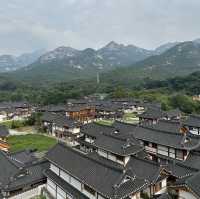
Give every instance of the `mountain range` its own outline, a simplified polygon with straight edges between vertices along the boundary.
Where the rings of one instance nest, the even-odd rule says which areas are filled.
[[[45,53],[45,50],[40,50],[30,53],[26,53],[19,56],[7,55],[0,55],[0,72],[5,72],[14,71],[21,68],[29,65],[36,61],[39,57]]]
[[[90,48],[79,50],[69,47],[59,47],[54,50],[45,53],[43,52],[36,54],[36,56],[31,56],[34,54],[26,54],[17,58],[8,55],[0,56],[0,70],[4,72],[7,71],[16,70],[14,72],[10,72],[6,74],[9,78],[13,78],[22,81],[29,81],[38,83],[43,82],[47,82],[70,81],[76,79],[90,78],[95,77],[97,73],[100,73],[100,78],[104,81],[127,81],[131,80],[135,82],[144,78],[159,79],[163,79],[176,76],[186,75],[196,71],[200,70],[200,40],[198,39],[193,41],[167,43],[153,50],[148,50],[132,45],[127,45],[119,44],[113,41],[109,43],[105,46],[97,50]],[[1,66],[2,66],[4,62],[4,70]]]
[[[123,68],[116,69],[108,73],[105,73],[103,76],[104,81],[108,81],[112,82],[116,81],[126,83],[134,82],[138,82],[144,79],[144,78],[148,78],[154,80],[161,80],[178,76],[183,76],[200,70],[200,43],[196,42],[192,42],[188,41],[190,42],[185,42],[179,43],[173,47],[163,53],[159,55],[154,55],[147,58],[128,67],[121,69]]]
[[[76,79],[88,78],[96,76],[97,72],[101,73],[109,71],[121,67],[125,67],[142,60],[152,55],[152,51],[146,50],[132,45],[128,45],[118,44],[116,42],[112,41],[105,46],[97,50],[89,48],[83,50],[79,50],[69,47],[59,47],[52,51],[46,53],[41,56],[33,63],[14,72],[10,73],[10,75],[15,77],[15,78],[29,81],[29,80],[38,82],[38,80],[49,81],[55,80],[62,81],[68,81]]]

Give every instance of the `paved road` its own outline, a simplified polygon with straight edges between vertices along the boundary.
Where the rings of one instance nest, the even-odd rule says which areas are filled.
[[[13,129],[9,129],[10,136],[11,135],[23,135],[36,133],[34,131],[30,132],[31,131],[18,131]]]

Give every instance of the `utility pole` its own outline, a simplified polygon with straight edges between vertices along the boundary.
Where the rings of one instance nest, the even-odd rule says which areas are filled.
[[[101,83],[100,82],[99,72],[97,72],[97,84]]]

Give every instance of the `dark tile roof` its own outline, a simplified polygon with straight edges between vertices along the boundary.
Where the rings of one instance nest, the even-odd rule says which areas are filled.
[[[182,123],[186,126],[199,127],[200,127],[200,115],[191,115]]]
[[[111,103],[106,102],[108,103],[105,103],[100,106],[99,106],[96,108],[98,112],[99,111],[112,112],[116,112],[122,110],[123,108],[123,106],[119,104],[115,104],[110,102]]]
[[[148,160],[138,157],[133,156],[129,161],[126,166],[126,168],[130,168],[133,174],[140,178],[145,179],[152,183],[157,181],[159,177],[160,173],[162,169],[158,163]]]
[[[61,112],[59,113],[67,111],[66,110],[66,106],[63,104],[59,104],[61,105],[49,105],[37,108],[38,111],[47,112],[56,112],[54,113],[59,112]]]
[[[118,163],[111,160],[105,158],[97,154],[99,153],[96,152],[91,152],[85,155],[87,156],[92,159],[93,159],[99,163],[101,164],[104,163],[102,164],[109,166],[107,167],[115,168],[121,170],[125,169],[124,165]]]
[[[132,138],[131,133],[136,127],[135,125],[124,123],[117,121],[115,121],[112,126],[104,125],[93,122],[94,123],[87,124],[81,127],[81,132],[84,134],[94,137],[98,137],[102,135],[102,134],[107,135],[113,135],[111,136],[121,139],[119,138],[128,139]],[[118,131],[117,132],[117,133],[114,132]]]
[[[126,140],[117,138],[111,135],[105,135],[103,134],[97,138],[94,142],[94,143],[92,144],[98,148],[111,152],[115,154],[122,155],[122,156],[133,155],[144,149],[140,146],[140,143],[135,140],[134,141],[130,140]]]
[[[101,194],[107,197],[112,198],[119,198],[123,197],[132,192],[138,191],[141,187],[146,186],[147,182],[145,180],[139,179],[136,177],[132,179],[125,184],[121,183],[124,175],[124,170],[115,167],[111,167],[111,166],[95,160],[96,159],[84,155],[62,144],[57,144],[54,148],[50,150],[46,156],[48,160],[78,179],[83,183],[86,184]]]
[[[92,123],[90,123],[82,126],[81,129],[81,133],[94,137],[98,137],[102,135],[103,134],[110,134],[115,131],[115,128],[114,128],[110,126],[98,124],[94,122]]]
[[[145,127],[146,126],[150,128],[162,131],[173,133],[178,134],[176,133],[180,133],[180,129],[182,125],[181,124],[179,121],[164,120],[160,120],[155,124],[143,124],[141,125]]]
[[[166,113],[159,108],[148,108],[145,112],[139,115],[140,118],[151,119],[160,119],[166,117]]]
[[[67,102],[69,104],[76,104],[80,105],[83,104],[87,104],[88,102],[88,100],[84,99],[68,99]]]
[[[0,137],[7,137],[9,135],[9,131],[8,131],[7,127],[0,125]]]
[[[74,106],[67,106],[66,108],[66,112],[77,112],[87,109],[96,108],[94,106],[86,105],[76,105]]]
[[[122,129],[117,128],[117,130],[114,126],[110,126],[102,125],[94,123],[89,123],[91,124],[84,125],[81,129],[81,133],[91,136],[97,139],[91,144],[96,148],[100,148],[113,153],[116,154],[124,156],[124,155],[128,155],[137,153],[143,149],[140,145],[139,141],[137,141],[134,137],[127,133],[130,131],[128,131],[129,125],[127,125],[127,132],[126,132]]]
[[[9,159],[5,153],[0,151],[0,166],[1,164],[0,169],[0,189],[10,182],[11,177],[16,175],[19,171],[19,168]]]
[[[23,167],[21,166],[29,165],[37,161],[38,160],[34,154],[34,152],[30,150],[21,150],[23,151],[19,151],[17,152],[11,153],[8,155],[9,157],[13,162],[15,164],[18,166]]]
[[[189,150],[199,146],[199,139],[193,138],[192,137],[188,139],[188,142],[185,142],[186,137],[182,134],[178,133],[168,133],[164,131],[158,130],[153,129],[148,127],[143,127],[139,126],[133,131],[132,135],[137,139],[154,143],[165,146],[167,146],[179,149],[184,149]]]
[[[123,138],[126,139],[131,139],[131,136],[134,140],[136,139],[150,142],[165,146],[167,146],[179,149],[193,150],[194,148],[198,147],[200,143],[200,139],[196,137],[186,137],[181,133],[179,133],[177,129],[179,124],[170,122],[169,123],[165,122],[162,122],[157,125],[153,126],[138,126],[121,122],[116,122],[112,125],[114,126],[109,126],[101,125],[94,123],[89,124],[82,127],[81,132],[84,134],[86,134],[96,138],[98,137],[101,143],[103,139],[104,139],[102,135],[111,135],[119,139]],[[163,126],[168,126],[168,129],[161,130],[165,127]],[[115,133],[117,131],[120,133]],[[187,139],[187,142],[184,141]],[[173,131],[176,130],[176,132]]]
[[[180,117],[182,113],[180,110],[180,109],[177,108],[177,109],[170,110],[165,112],[168,118],[171,118]]]
[[[79,127],[80,125],[80,123],[74,120],[69,118],[65,115],[56,113],[46,112],[44,112],[42,117],[42,121],[51,122],[49,123],[54,123],[57,125],[55,126],[62,127],[70,127],[68,128]]]
[[[31,106],[30,103],[26,102],[22,102],[24,101],[20,102],[1,102],[0,104],[0,108],[2,109],[6,109],[15,108],[13,109],[18,108],[27,108]]]
[[[0,173],[0,190],[10,191],[11,190],[15,190],[19,188],[23,188],[26,185],[31,185],[38,182],[45,180],[45,178],[43,174],[43,170],[47,168],[50,164],[46,161],[38,162],[33,164],[27,165],[24,166],[15,164],[13,159],[11,159],[9,155],[0,151],[0,162],[1,166]]]
[[[174,160],[170,159],[167,163],[163,163],[161,162],[163,168],[165,168],[171,175],[176,177],[177,178],[181,179],[182,178],[186,178],[184,177],[190,176],[199,171],[198,170],[198,169],[188,166],[190,165],[185,165],[184,162],[173,159]]]
[[[49,166],[49,163],[46,161],[42,161],[44,162],[39,162],[35,164],[30,165],[23,168],[23,172],[19,172],[18,175],[14,176],[14,180],[7,184],[3,189],[7,191],[12,190],[19,189],[17,188],[22,188],[25,186],[26,186],[41,182],[45,182],[46,180],[46,178],[43,173],[45,169],[46,170]]]
[[[187,166],[193,168],[200,170],[200,154],[196,152],[190,152],[190,153],[187,158],[182,164]]]
[[[193,175],[189,177],[187,177],[183,179],[177,181],[174,186],[174,187],[178,186],[176,187],[182,186],[180,187],[184,186],[190,190],[188,191],[190,191],[199,198],[200,198],[200,172],[196,173]]]
[[[119,131],[119,133],[124,134],[122,135],[127,134],[131,134],[129,133],[133,132],[133,130],[138,126],[134,124],[125,123],[120,121],[115,120],[115,121],[112,125],[115,129]]]

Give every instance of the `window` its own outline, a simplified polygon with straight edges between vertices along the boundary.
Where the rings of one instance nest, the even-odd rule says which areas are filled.
[[[117,162],[118,161],[123,162],[124,161],[124,157],[122,156],[116,155]]]
[[[131,180],[131,177],[127,176],[123,179],[123,183],[127,182],[127,181]]]
[[[183,151],[179,150],[176,150],[176,158],[182,160],[183,160]]]
[[[84,184],[84,189],[89,193],[93,195],[95,195],[95,190],[94,190],[88,186]]]
[[[163,146],[159,145],[158,146],[158,154],[159,154],[163,155],[168,156],[168,147]]]
[[[157,148],[157,144],[153,143],[152,142],[152,146],[153,148]]]
[[[146,141],[142,141],[144,142],[144,146],[148,146],[149,144],[150,143]]]
[[[66,181],[66,182],[70,182],[70,175],[65,172],[61,170],[60,171],[60,177]]]

